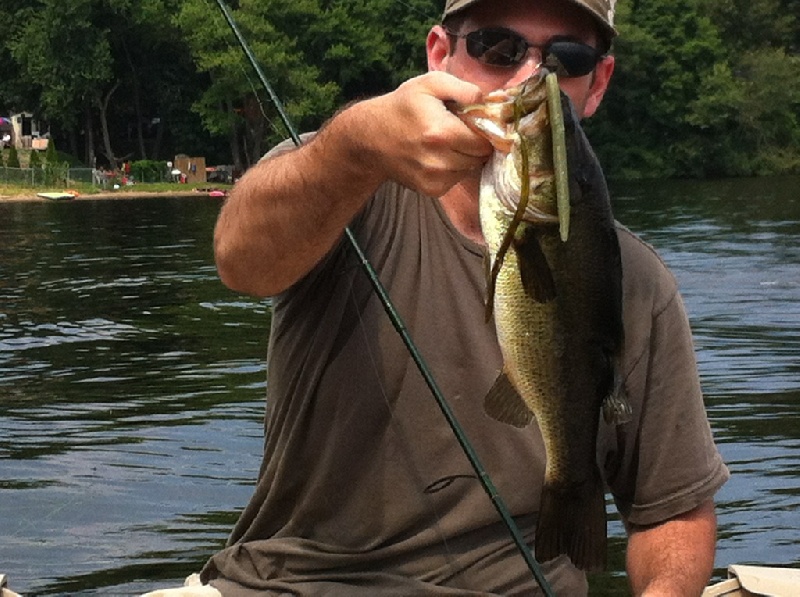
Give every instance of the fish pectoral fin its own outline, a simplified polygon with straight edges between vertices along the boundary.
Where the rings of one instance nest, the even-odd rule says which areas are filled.
[[[632,408],[629,402],[623,379],[615,367],[614,382],[611,392],[604,399],[602,405],[603,418],[606,423],[618,425],[629,422],[632,418]]]
[[[515,238],[513,246],[517,255],[522,285],[527,295],[538,303],[544,303],[552,301],[556,296],[555,282],[549,265],[541,247],[536,229],[528,226],[519,238]]]
[[[484,407],[487,414],[497,421],[520,428],[526,427],[535,417],[513,385],[506,372],[503,371],[488,392],[484,402]]]

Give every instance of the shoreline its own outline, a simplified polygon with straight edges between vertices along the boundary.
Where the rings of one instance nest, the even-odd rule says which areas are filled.
[[[0,202],[35,202],[68,203],[75,201],[94,200],[137,199],[141,199],[163,197],[180,197],[184,198],[197,197],[211,197],[211,191],[188,190],[188,191],[121,191],[115,191],[81,194],[76,195],[73,199],[56,200],[40,197],[35,192],[13,195],[6,195],[0,194]]]

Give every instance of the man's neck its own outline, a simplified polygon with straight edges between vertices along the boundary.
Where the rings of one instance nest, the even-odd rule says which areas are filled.
[[[478,204],[479,178],[469,178],[457,184],[449,190],[439,199],[442,207],[453,225],[463,236],[476,243],[481,245],[485,244],[480,224]]]

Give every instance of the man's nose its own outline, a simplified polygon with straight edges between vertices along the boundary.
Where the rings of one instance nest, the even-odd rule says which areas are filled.
[[[530,77],[542,67],[542,61],[540,53],[536,51],[530,50],[526,55],[524,59],[516,69],[510,79],[507,81],[506,88],[510,88],[519,85]]]

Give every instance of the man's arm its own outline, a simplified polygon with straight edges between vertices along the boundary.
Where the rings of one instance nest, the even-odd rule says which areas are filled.
[[[662,523],[648,527],[628,526],[627,571],[634,595],[644,597],[667,596],[682,597],[699,596],[708,583],[713,570],[716,540],[716,518],[713,500],[709,499],[694,509]]]
[[[391,93],[354,104],[333,117],[310,142],[298,149],[259,163],[250,169],[234,187],[219,216],[214,237],[216,263],[221,280],[232,289],[259,296],[273,295],[287,288],[311,269],[339,239],[344,229],[380,184],[390,178],[430,196],[439,196],[471,172],[479,169],[491,153],[491,145],[446,109],[444,101],[451,100],[464,104],[474,103],[482,99],[479,88],[440,71],[410,79]]]

